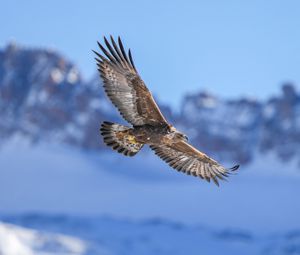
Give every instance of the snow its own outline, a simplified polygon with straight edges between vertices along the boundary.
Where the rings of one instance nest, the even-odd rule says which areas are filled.
[[[227,182],[223,182],[219,188],[196,178],[179,173],[171,169],[145,147],[143,152],[131,158],[125,157],[107,148],[106,152],[88,152],[54,144],[41,144],[33,146],[16,138],[0,148],[0,215],[20,215],[21,221],[5,219],[11,223],[54,233],[60,233],[78,238],[84,243],[88,242],[104,244],[106,249],[113,254],[184,254],[200,254],[219,254],[220,250],[227,254],[258,254],[267,247],[272,247],[270,254],[274,254],[288,243],[294,243],[298,240],[285,240],[286,233],[300,229],[300,204],[296,202],[300,189],[300,174],[297,168],[297,162],[283,163],[278,162],[275,155],[270,154],[264,155],[257,153],[254,163],[248,167],[242,166],[238,174],[231,177]],[[73,225],[67,227],[58,220],[49,220],[46,215],[66,215],[66,222],[72,221],[72,217],[80,217],[73,220],[79,224],[79,230]],[[34,223],[23,219],[21,215],[27,215],[33,212],[39,215]],[[278,243],[272,239],[275,235],[282,241]],[[154,223],[149,219],[158,219],[163,223]],[[13,242],[20,245],[24,243],[15,238]],[[197,245],[202,242],[201,250]],[[152,223],[145,226],[145,221]],[[109,221],[104,215],[109,216]],[[185,226],[182,231],[181,226]]]
[[[211,108],[215,108],[217,107],[217,103],[218,103],[216,98],[209,96],[202,98],[198,100],[198,105],[208,109]]]
[[[64,75],[61,70],[57,68],[53,68],[53,71],[52,69],[50,76],[51,74],[51,77],[54,82],[54,83],[59,84],[63,81],[64,77]]]
[[[209,96],[204,96],[198,98],[196,103],[194,102],[195,98],[187,99],[183,107],[183,116],[194,116],[188,120],[197,128],[203,126],[207,126],[206,130],[209,130],[210,135],[220,137],[226,137],[227,139],[234,140],[240,139],[245,134],[245,130],[255,126],[260,117],[260,113],[257,109],[257,106],[255,101],[251,99],[246,99],[239,101],[235,101],[231,102],[222,100]]]
[[[67,77],[67,81],[72,84],[76,83],[77,81],[78,83],[79,77],[79,71],[75,68],[74,67],[68,72]]]
[[[5,244],[0,244],[0,251],[4,249],[18,247],[18,251],[23,251],[19,254],[57,254],[114,255],[112,254],[133,255],[170,254],[179,255],[188,254],[192,255],[205,254],[255,255],[266,254],[299,254],[300,251],[299,246],[300,236],[299,231],[294,231],[277,234],[257,234],[240,229],[217,229],[205,227],[200,225],[190,226],[176,222],[156,218],[139,221],[135,221],[124,219],[117,219],[110,217],[91,217],[89,218],[58,215],[51,216],[35,214],[28,214],[26,215],[13,216],[4,218],[8,222],[21,225],[27,228],[17,228],[10,224],[0,224],[5,226],[4,237]],[[15,237],[11,243],[7,242],[8,235]],[[3,255],[14,255],[19,253],[4,252]],[[35,250],[31,253],[25,253],[24,251],[30,251]],[[57,234],[58,231],[63,234]]]
[[[0,255],[52,255],[56,254],[65,255],[69,254],[78,255],[86,253],[86,246],[85,242],[77,238],[67,236],[58,234],[48,234],[38,231],[34,230],[3,223],[0,222]]]
[[[100,99],[96,98],[98,99],[91,99],[90,103],[90,107],[95,110],[101,110],[105,113],[107,114],[112,113],[116,112],[115,111],[111,106],[111,103],[107,101],[109,100],[103,99],[105,98]]]
[[[263,114],[266,119],[270,119],[276,114],[276,110],[274,106],[274,105],[269,103],[269,104],[266,105],[263,110]]]
[[[142,153],[132,158],[127,158],[108,149],[107,153],[88,153],[69,148],[47,144],[28,148],[28,146],[8,147],[4,146],[0,152],[0,195],[1,213],[8,213],[15,212],[22,213],[34,211],[48,213],[60,213],[84,215],[98,215],[105,214],[140,219],[152,217],[160,217],[191,224],[201,223],[207,223],[212,226],[240,227],[252,230],[266,230],[271,231],[288,230],[294,227],[300,227],[298,216],[300,212],[300,204],[294,202],[295,194],[300,192],[300,176],[294,165],[282,164],[282,167],[269,156],[248,167],[241,167],[239,174],[230,178],[228,182],[222,182],[220,188],[196,178],[179,173],[171,169],[152,153]]]
[[[39,92],[35,90],[31,90],[26,100],[26,105],[29,106],[34,106],[38,103],[37,102],[41,104],[45,103],[48,99],[48,93],[44,90],[42,90]]]

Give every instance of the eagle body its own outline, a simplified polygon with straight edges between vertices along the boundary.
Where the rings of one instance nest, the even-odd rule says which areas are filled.
[[[133,136],[135,136],[137,141],[141,143],[152,145],[165,144],[169,144],[176,143],[185,136],[179,132],[176,132],[171,126],[167,125],[159,125],[155,126],[146,124],[147,125],[137,126],[133,127],[132,132],[131,132]]]
[[[105,92],[111,101],[119,111],[121,115],[131,126],[126,126],[106,121],[102,123],[100,130],[104,143],[125,156],[133,156],[139,152],[146,143],[157,155],[166,162],[173,168],[181,172],[201,178],[208,181],[213,180],[215,184],[219,185],[218,180],[223,180],[240,167],[237,165],[229,169],[225,168],[217,162],[188,143],[187,136],[179,131],[167,121],[161,112],[152,95],[136,70],[130,50],[126,53],[120,37],[119,36],[117,43],[111,35],[110,42],[104,37],[105,47],[98,43],[103,55],[95,51],[97,64],[100,75],[103,80]]]

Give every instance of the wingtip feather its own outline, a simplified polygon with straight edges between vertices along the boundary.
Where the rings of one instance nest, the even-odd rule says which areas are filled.
[[[239,169],[240,165],[236,165],[231,168],[230,169],[231,171],[235,171]]]

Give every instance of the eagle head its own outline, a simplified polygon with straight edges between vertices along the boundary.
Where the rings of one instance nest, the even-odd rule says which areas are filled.
[[[180,132],[177,132],[176,134],[176,138],[180,140],[183,140],[187,142],[188,141],[188,137],[184,134]]]
[[[188,137],[183,133],[178,131],[175,127],[171,126],[169,128],[169,133],[175,141],[175,142],[178,141],[178,142],[182,140],[187,141],[188,141]]]

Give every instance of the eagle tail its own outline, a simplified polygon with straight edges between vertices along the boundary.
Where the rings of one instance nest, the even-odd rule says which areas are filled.
[[[143,146],[143,144],[136,141],[136,137],[130,132],[134,129],[122,125],[104,121],[101,126],[100,130],[101,134],[103,137],[104,143],[120,153],[124,154],[126,156],[133,156],[140,151],[140,150]]]

